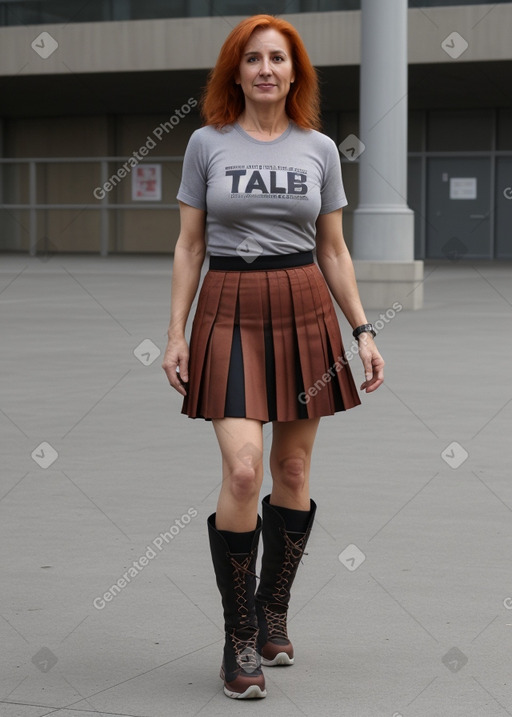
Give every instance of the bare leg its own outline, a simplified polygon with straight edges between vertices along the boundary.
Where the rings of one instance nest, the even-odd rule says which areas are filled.
[[[316,418],[284,422],[273,422],[273,437],[270,458],[270,465],[273,481],[272,491],[270,500],[271,504],[296,510],[310,511],[309,478],[312,451],[320,419]]]
[[[223,480],[216,511],[216,529],[237,532],[246,532],[254,530],[257,524],[259,494],[263,477],[263,451],[262,422],[253,419],[227,418],[212,420],[222,454]]]

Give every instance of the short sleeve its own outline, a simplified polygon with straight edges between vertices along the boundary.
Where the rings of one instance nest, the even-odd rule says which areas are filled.
[[[200,133],[196,130],[191,136],[186,149],[184,157],[182,175],[180,186],[177,195],[177,199],[198,209],[206,210],[207,166],[206,149],[202,141]]]
[[[320,214],[325,214],[341,208],[348,204],[343,184],[340,159],[338,150],[334,142],[329,138],[325,159],[323,182],[321,188],[321,205]]]

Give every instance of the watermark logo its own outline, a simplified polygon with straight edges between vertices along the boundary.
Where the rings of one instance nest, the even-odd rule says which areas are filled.
[[[35,248],[35,254],[39,260],[41,260],[43,263],[48,261],[54,256],[58,253],[58,248],[46,235],[37,241]]]
[[[57,663],[58,659],[55,655],[50,649],[46,647],[42,647],[31,659],[31,661],[41,672],[45,673],[49,672],[56,663]]]
[[[133,351],[134,356],[145,366],[149,366],[161,355],[161,351],[155,343],[149,339],[144,339]]]
[[[454,236],[447,240],[442,247],[442,252],[446,258],[452,261],[456,261],[464,257],[468,253],[468,248],[466,244],[461,240],[457,237]]]
[[[339,151],[344,157],[350,161],[356,161],[366,148],[364,144],[355,134],[349,134],[338,146]]]
[[[31,453],[32,458],[41,468],[46,469],[50,467],[58,458],[58,453],[48,442],[44,441],[37,446]]]
[[[469,43],[457,32],[452,32],[442,41],[441,46],[448,56],[449,55],[453,60],[457,60],[469,47]]]
[[[236,658],[237,663],[246,674],[251,674],[261,666],[261,657],[257,651],[253,648],[249,647],[245,647]]]
[[[467,459],[469,455],[462,445],[455,441],[453,441],[442,451],[441,456],[444,461],[454,470],[461,466]]]
[[[507,199],[509,200],[512,199],[512,187],[506,187],[503,191],[503,196]]]
[[[354,571],[363,563],[367,556],[354,544],[349,544],[338,556],[339,561],[350,571]]]
[[[58,49],[58,42],[47,31],[43,31],[35,38],[31,44],[32,49],[43,59],[47,59]]]
[[[451,672],[455,673],[459,671],[463,667],[467,664],[468,660],[467,656],[463,653],[456,647],[452,647],[442,658],[442,662]]]
[[[249,467],[253,467],[259,464],[262,459],[263,454],[261,450],[257,446],[251,442],[247,442],[236,454],[240,461]]]
[[[263,249],[259,243],[252,237],[247,237],[237,246],[236,250],[237,254],[241,257],[248,263],[252,263],[257,257],[263,253]]]

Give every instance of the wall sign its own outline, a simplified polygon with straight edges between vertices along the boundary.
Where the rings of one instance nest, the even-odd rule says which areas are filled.
[[[161,164],[139,164],[134,169],[132,176],[132,201],[160,201],[162,192],[161,183]]]
[[[450,191],[449,195],[450,199],[459,200],[473,200],[477,198],[477,177],[461,178],[451,178],[450,180]]]

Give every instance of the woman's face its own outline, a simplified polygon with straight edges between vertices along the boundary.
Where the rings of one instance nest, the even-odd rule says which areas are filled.
[[[291,56],[291,50],[289,41],[283,34],[273,29],[264,29],[253,32],[245,48],[236,78],[236,82],[241,85],[246,101],[262,104],[271,104],[285,99],[289,91],[291,82],[295,79]]]

